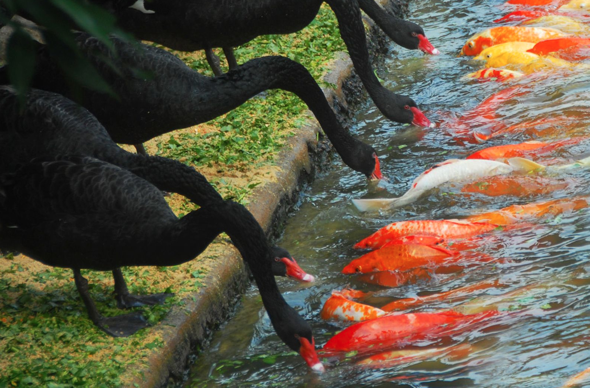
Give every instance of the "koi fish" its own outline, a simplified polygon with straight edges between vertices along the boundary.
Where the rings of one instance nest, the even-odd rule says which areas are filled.
[[[353,249],[377,249],[382,247],[391,242],[404,237],[417,235],[420,236],[433,236],[444,239],[453,239],[470,237],[486,233],[493,230],[498,226],[489,223],[479,222],[468,222],[461,220],[412,220],[408,221],[401,221],[392,223],[380,229],[368,237],[354,245]],[[426,244],[430,246],[436,244]]]
[[[512,42],[527,42],[536,43],[540,41],[569,35],[559,30],[549,28],[514,26],[502,26],[488,29],[471,37],[463,47],[461,51],[460,55],[474,56],[480,54],[484,49],[501,43]]]
[[[407,284],[415,284],[421,281],[427,281],[431,280],[431,275],[427,269],[422,268],[418,268],[413,270],[404,272],[387,271],[377,272],[372,272],[359,276],[357,279],[365,283],[377,285],[384,287],[395,288]]]
[[[508,0],[505,4],[516,5],[539,6],[551,5],[555,5],[559,6],[560,5],[565,4],[570,0]]]
[[[534,19],[542,16],[546,16],[552,14],[550,11],[542,10],[517,10],[506,15],[501,18],[497,19],[492,22],[496,23],[511,22],[524,21]]]
[[[569,145],[573,145],[577,144],[583,140],[588,139],[588,137],[576,137],[576,138],[553,142],[546,142],[532,141],[515,144],[510,144],[486,148],[470,155],[465,159],[482,159],[495,160],[503,158],[522,157],[532,153],[536,155],[542,155],[554,151],[555,149]]]
[[[545,55],[552,54],[562,59],[570,61],[574,61],[589,58],[590,54],[584,53],[584,49],[588,50],[590,47],[590,38],[570,37],[568,38],[560,38],[543,41],[538,43],[531,49],[527,51],[537,55]]]
[[[590,376],[590,368],[588,368],[583,371],[575,375],[566,381],[566,383],[561,387],[564,388],[570,388],[579,386],[583,386],[581,384],[589,380]]]
[[[570,131],[572,127],[578,126],[580,121],[580,117],[574,115],[570,116],[565,116],[542,118],[527,122],[520,123],[497,130],[485,132],[481,131],[477,131],[471,132],[477,143],[482,143],[496,137],[516,133],[522,133],[523,135],[539,137],[561,136]],[[575,134],[570,132],[566,135],[571,136]]]
[[[448,182],[467,181],[496,175],[507,174],[515,170],[514,168],[504,163],[486,160],[466,160],[452,159],[438,164],[427,170],[420,175],[414,180],[410,189],[400,197],[396,198],[382,199],[356,199],[352,200],[357,209],[361,211],[375,210],[399,207],[413,202],[419,198],[428,191],[438,187],[443,184]]]
[[[487,80],[494,79],[498,81],[504,81],[510,79],[524,77],[524,73],[516,71],[505,69],[489,68],[485,68],[472,73],[467,74],[464,78],[468,78],[482,80]]]
[[[588,13],[590,9],[590,5],[587,0],[573,0],[565,4],[561,5],[559,8],[560,11],[570,11],[583,12]]]
[[[477,222],[488,222],[500,225],[508,225],[522,220],[526,218],[539,218],[548,214],[556,216],[565,212],[569,212],[582,209],[588,207],[589,203],[587,197],[579,197],[571,199],[560,199],[545,201],[522,205],[514,205],[495,211],[480,214],[467,217],[467,220]]]
[[[376,352],[391,348],[401,347],[418,341],[457,334],[468,329],[473,325],[500,314],[496,311],[489,311],[477,314],[463,314],[452,311],[433,313],[422,313],[387,315],[371,320],[358,323],[348,327],[331,338],[324,346],[323,350],[350,352],[348,351],[370,352]]]
[[[331,320],[351,321],[358,322],[377,318],[387,313],[386,312],[378,308],[350,300],[346,295],[338,291],[332,291],[332,295],[325,303],[320,314],[320,317],[325,320]]]
[[[472,285],[470,285],[447,291],[422,297],[401,299],[392,302],[382,307],[381,310],[388,312],[406,309],[410,307],[416,307],[426,303],[430,303],[467,296],[472,297],[472,293],[477,291],[486,290],[492,288],[497,288],[503,284],[497,280],[492,281],[486,280]]]
[[[580,169],[585,169],[590,167],[590,157],[585,158],[568,164],[553,166],[546,166],[535,162],[528,159],[517,157],[508,159],[508,163],[515,168],[525,172],[536,172],[557,173],[565,171],[575,170]]]
[[[416,244],[408,244],[406,245],[394,245],[370,252],[350,262],[342,271],[343,274],[365,273],[377,271],[391,271],[396,270],[401,271],[405,271],[426,265],[434,260],[441,260],[453,256],[453,252],[443,248]]]
[[[479,263],[493,261],[497,259],[483,253],[468,254],[464,252],[454,251],[441,247],[412,244],[407,245],[391,245],[368,253],[357,259],[351,261],[342,271],[343,274],[363,273],[390,271],[398,271],[402,272],[422,267],[436,267],[436,273],[451,273],[460,270],[460,265],[464,262],[468,262],[475,261]]]
[[[504,43],[501,43],[485,49],[478,55],[473,58],[476,60],[482,60],[486,61],[490,59],[495,56],[501,55],[505,53],[516,53],[525,52],[531,49],[535,46],[535,43],[525,42],[508,42]]]
[[[402,349],[385,352],[366,358],[356,363],[358,366],[373,368],[389,368],[401,365],[417,362],[444,355],[449,358],[456,359],[464,358],[472,352],[472,346],[469,344],[460,344],[451,346],[421,349]]]
[[[468,184],[462,187],[461,192],[468,193],[477,193],[489,196],[510,196],[523,197],[533,195],[537,195],[548,194],[557,191],[567,189],[572,183],[567,181],[538,176],[520,175],[522,176],[493,177],[483,181]]]
[[[506,66],[512,70],[518,70],[525,74],[531,74],[538,71],[556,68],[567,68],[584,67],[585,65],[572,63],[559,58],[549,57],[541,57],[535,54],[528,52],[506,52],[495,56],[494,56],[487,60],[486,67],[501,67]]]
[[[547,27],[556,29],[564,32],[569,34],[578,35],[586,35],[590,33],[590,28],[584,24],[573,18],[567,16],[561,15],[545,15],[547,16],[542,16],[536,19],[528,20],[523,22],[522,25],[533,25],[541,27]]]

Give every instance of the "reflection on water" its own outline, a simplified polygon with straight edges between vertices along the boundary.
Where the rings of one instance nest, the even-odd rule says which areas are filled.
[[[590,264],[590,218],[586,210],[554,217],[507,232],[496,232],[494,243],[482,242],[480,250],[502,261],[468,267],[459,273],[441,274],[395,289],[362,283],[357,277],[341,275],[342,268],[360,255],[352,245],[390,222],[399,220],[457,218],[518,203],[586,195],[590,174],[586,171],[546,177],[548,189],[526,197],[462,192],[460,187],[446,187],[403,208],[380,214],[362,214],[350,203],[352,198],[401,196],[416,176],[432,165],[451,158],[461,158],[484,147],[540,138],[561,138],[588,134],[590,99],[590,73],[558,73],[533,80],[523,79],[506,84],[466,82],[460,78],[478,67],[472,60],[455,56],[469,36],[493,25],[491,21],[507,13],[497,0],[416,0],[411,3],[411,19],[421,24],[432,42],[444,54],[434,57],[394,47],[384,67],[377,72],[389,89],[412,96],[437,127],[428,131],[387,121],[370,102],[358,113],[354,132],[378,150],[384,174],[390,181],[374,187],[335,158],[333,169],[320,177],[306,193],[298,212],[288,222],[281,245],[290,251],[306,271],[319,277],[315,284],[297,284],[285,279],[278,280],[286,300],[312,324],[317,345],[322,345],[346,325],[322,321],[318,314],[332,290],[348,286],[374,294],[365,302],[380,307],[394,300],[450,290],[485,280],[497,280],[499,285],[463,298],[429,302],[409,309],[416,312],[455,308],[470,311],[502,299],[502,309],[515,311],[491,325],[444,339],[418,343],[420,347],[436,348],[462,344],[471,348],[459,358],[448,352],[380,370],[355,366],[356,359],[327,360],[328,372],[321,376],[309,373],[301,358],[288,350],[274,333],[254,287],[244,297],[235,317],[214,335],[210,348],[199,354],[187,386],[376,387],[560,387],[570,377],[590,366]],[[493,107],[488,115],[470,114],[483,100],[509,86],[516,86],[516,95]],[[590,155],[589,141],[550,154],[545,163],[558,159],[564,163]],[[495,131],[499,122],[503,131],[482,145],[469,138],[471,129]],[[464,128],[465,136],[451,136],[457,128]],[[473,297],[467,306],[457,307]]]

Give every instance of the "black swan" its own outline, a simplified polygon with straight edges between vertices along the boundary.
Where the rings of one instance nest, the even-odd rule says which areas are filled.
[[[115,99],[107,94],[85,89],[79,103],[88,109],[104,126],[115,142],[127,144],[138,144],[168,132],[208,121],[237,107],[253,96],[267,89],[283,89],[294,93],[308,105],[337,151],[347,165],[373,179],[382,179],[376,150],[356,139],[341,125],[327,101],[321,89],[306,69],[298,63],[283,57],[267,57],[255,59],[224,75],[211,78],[203,76],[188,67],[178,58],[162,49],[145,45],[138,46],[112,38],[118,54],[114,55],[104,44],[89,35],[79,33],[77,37],[77,43],[119,97]],[[76,94],[64,80],[57,65],[42,46],[38,51],[36,71],[32,86],[39,89],[55,92],[75,100]],[[412,120],[412,109],[424,117],[408,98],[406,102],[408,120]],[[7,66],[0,68],[0,83],[8,83]],[[103,62],[103,57],[109,57],[111,64]]]
[[[33,89],[29,92],[24,110],[17,99],[15,92],[10,87],[2,86],[0,90],[0,173],[14,171],[20,163],[25,163],[38,156],[79,155],[90,156],[126,169],[146,180],[161,190],[181,194],[201,207],[214,206],[223,203],[223,199],[204,177],[194,169],[175,160],[154,156],[144,156],[128,152],[122,149],[114,142],[101,124],[87,110],[58,94]],[[313,281],[314,277],[304,272],[286,250],[273,246],[273,273],[278,276],[286,276],[302,281]]]
[[[226,231],[251,269],[266,309],[275,330],[283,342],[302,356],[310,367],[317,371],[325,370],[315,351],[311,327],[286,302],[279,291],[271,270],[272,253],[263,231],[257,222],[243,206],[227,200],[216,206],[202,207],[179,220],[168,206],[160,190],[127,170],[89,157],[66,157],[59,160],[29,162],[15,172],[0,175],[0,248],[19,251],[47,265],[73,269],[76,286],[92,321],[103,330],[112,336],[127,336],[148,325],[139,312],[112,317],[103,317],[98,311],[88,292],[88,282],[80,273],[81,269],[111,271],[123,266],[150,266],[177,265],[191,260],[205,249],[219,233]]]
[[[128,7],[132,4],[144,2],[129,0],[92,0],[115,13],[120,27],[134,34],[138,39],[156,42],[170,48],[183,51],[193,51],[218,47],[229,48],[243,44],[261,35],[276,34],[286,34],[299,31],[308,25],[317,15],[323,0],[228,0],[221,1],[201,0],[170,1],[166,0],[145,1],[145,7],[151,12],[147,13]],[[405,110],[405,106],[416,107],[415,102],[407,97],[396,94],[381,85],[370,64],[365,33],[357,0],[327,0],[326,2],[334,12],[338,20],[342,38],[346,45],[355,68],[370,96],[383,115],[392,121],[427,126],[431,124],[425,117],[412,118],[412,112]],[[386,20],[385,31],[394,35],[398,41],[407,42],[400,34],[408,33],[425,36],[421,28],[417,29],[400,19],[392,21],[387,19],[388,14],[376,4],[366,9],[369,15],[378,15],[377,20]]]

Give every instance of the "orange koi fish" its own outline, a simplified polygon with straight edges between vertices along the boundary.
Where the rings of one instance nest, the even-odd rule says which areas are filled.
[[[324,350],[350,352],[348,351],[371,352],[376,352],[388,349],[401,347],[419,341],[457,334],[468,329],[473,325],[500,314],[496,311],[488,311],[481,313],[468,315],[450,311],[433,313],[422,313],[391,315],[386,315],[375,319],[354,324],[335,335],[324,345]]]
[[[418,268],[413,270],[404,272],[387,271],[377,272],[371,272],[360,276],[358,280],[365,282],[365,283],[377,285],[384,287],[395,288],[407,284],[415,284],[422,280],[422,282],[431,280],[431,274],[425,268]]]
[[[410,363],[413,363],[444,355],[448,358],[459,359],[467,357],[472,351],[472,346],[469,344],[460,344],[445,347],[441,347],[421,349],[403,349],[384,352],[364,359],[356,363],[356,365],[372,368],[389,368]]]
[[[443,248],[416,244],[409,245],[394,245],[370,252],[357,259],[351,261],[342,271],[343,274],[365,273],[377,271],[394,271],[392,270],[404,271],[427,265],[434,260],[441,260],[453,256],[453,252]]]
[[[531,49],[527,51],[537,55],[545,55],[552,54],[562,59],[570,61],[574,61],[586,59],[590,57],[589,48],[590,50],[590,39],[577,37],[570,37],[566,38],[560,38],[543,41],[538,43]]]
[[[436,236],[422,235],[412,235],[410,236],[405,236],[391,240],[383,245],[382,247],[385,247],[393,245],[415,244],[432,246],[434,245],[438,245],[444,242],[444,238]]]
[[[571,388],[581,386],[583,385],[581,384],[590,380],[590,367],[575,375],[566,381],[566,383],[561,387],[564,388]]]
[[[320,314],[321,318],[325,320],[331,320],[351,321],[358,322],[377,318],[387,313],[386,312],[378,308],[350,300],[345,292],[344,294],[339,291],[332,291],[332,295],[325,303]]]
[[[468,222],[461,220],[412,220],[408,221],[401,221],[392,223],[380,229],[368,237],[355,244],[353,248],[358,249],[378,249],[391,242],[407,236],[433,236],[444,239],[453,239],[470,237],[486,233],[493,230],[498,226],[489,223],[475,222]],[[435,244],[426,244],[430,246]]]
[[[376,250],[368,253],[359,258],[352,261],[341,271],[345,274],[391,271],[398,271],[402,272],[422,267],[436,267],[436,273],[451,273],[461,270],[461,265],[465,262],[476,262],[480,263],[493,261],[497,259],[482,253],[471,254],[466,252],[452,251],[448,249],[436,246],[415,245],[393,245]]]
[[[508,225],[522,220],[526,218],[539,218],[548,214],[554,216],[567,212],[579,210],[588,207],[589,203],[587,197],[578,197],[571,199],[559,199],[539,202],[523,205],[513,205],[496,211],[470,216],[466,220],[478,222],[492,222],[498,225]]]
[[[505,4],[516,5],[539,6],[551,5],[558,6],[568,3],[569,0],[508,0]]]
[[[495,160],[503,158],[520,157],[525,157],[529,155],[533,155],[537,156],[551,152],[558,148],[570,145],[575,145],[589,137],[577,137],[575,138],[552,142],[546,142],[532,141],[515,144],[510,144],[492,147],[487,148],[474,153],[465,159],[484,159]]]
[[[506,69],[490,68],[486,68],[472,73],[470,73],[465,76],[466,78],[477,79],[481,81],[490,80],[505,81],[509,79],[519,78],[525,75],[524,73],[517,71],[510,70]]]
[[[539,17],[548,15],[553,14],[549,11],[543,10],[517,10],[506,15],[501,18],[497,19],[492,22],[496,23],[511,22],[524,21],[534,19]]]
[[[545,40],[569,35],[559,30],[549,28],[533,27],[507,26],[502,26],[489,29],[475,35],[469,39],[462,49],[460,55],[474,56],[480,54],[484,49],[501,43],[512,42],[527,42],[536,43]]]
[[[461,191],[465,193],[478,193],[490,196],[511,196],[522,197],[532,195],[548,194],[559,190],[563,190],[569,187],[574,181],[568,182],[568,181],[539,176],[517,175],[502,177],[491,177],[485,181],[467,184],[462,187]]]
[[[392,302],[382,307],[381,310],[388,312],[398,310],[403,310],[411,307],[415,307],[427,303],[431,303],[439,301],[468,296],[471,297],[473,292],[492,288],[496,288],[502,285],[498,280],[491,281],[486,280],[478,283],[447,291],[422,297],[401,299]]]

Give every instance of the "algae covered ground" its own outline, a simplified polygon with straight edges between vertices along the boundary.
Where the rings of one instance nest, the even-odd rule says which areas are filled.
[[[218,238],[214,244],[197,259],[179,266],[125,268],[124,272],[131,292],[139,294],[173,292],[177,295],[168,299],[166,305],[140,309],[154,326],[127,338],[111,338],[92,324],[75,287],[71,270],[49,267],[22,256],[0,258],[0,378],[0,387],[43,386],[51,387],[94,386],[115,387],[129,384],[136,372],[163,343],[159,333],[159,323],[173,307],[178,309],[203,286],[202,281],[216,255],[228,249],[227,239]],[[294,135],[308,118],[305,105],[294,95],[279,91],[268,91],[231,112],[208,123],[167,134],[149,142],[146,147],[150,153],[177,159],[200,170],[225,197],[247,204],[254,188],[273,178],[275,168],[273,162],[287,137]],[[335,53],[345,50],[334,15],[329,8],[323,7],[313,23],[298,34],[262,37],[235,50],[239,63],[264,55],[283,55],[302,63],[318,81],[326,71]],[[100,311],[107,316],[120,314],[113,297],[113,280],[110,272],[82,271],[89,281],[91,293]],[[177,53],[189,66],[206,75],[212,76],[202,53]],[[167,200],[180,217],[194,209],[194,205],[179,196],[171,195]],[[319,81],[324,88],[331,86]]]

